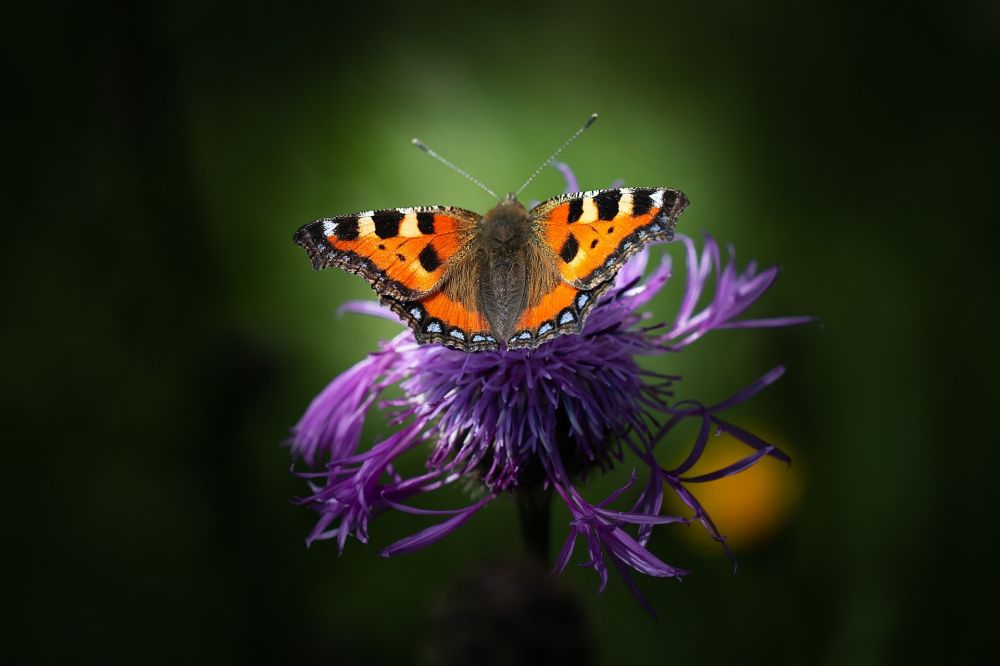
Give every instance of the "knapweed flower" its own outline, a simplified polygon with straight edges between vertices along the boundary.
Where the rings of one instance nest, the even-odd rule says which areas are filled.
[[[732,247],[724,257],[716,240],[706,234],[700,248],[690,237],[677,236],[685,251],[683,298],[671,322],[654,324],[643,308],[671,280],[671,258],[667,256],[647,275],[648,251],[635,256],[620,271],[615,285],[594,309],[580,334],[559,336],[535,349],[469,353],[433,344],[420,346],[407,328],[336,379],[315,399],[293,431],[292,452],[317,470],[299,473],[310,481],[311,494],[299,500],[320,514],[307,542],[335,538],[341,551],[350,535],[367,544],[371,519],[388,510],[448,517],[382,549],[387,558],[427,546],[449,534],[500,495],[535,487],[550,489],[567,505],[572,519],[554,570],[564,570],[579,545],[587,552],[585,564],[597,571],[603,591],[611,564],[646,608],[629,570],[657,577],[682,577],[689,571],[667,564],[647,548],[652,530],[660,524],[698,522],[725,548],[725,540],[690,488],[746,470],[764,455],[790,461],[780,449],[722,418],[722,413],[754,396],[784,374],[780,365],[728,399],[713,405],[673,397],[680,378],[642,369],[638,357],[679,353],[712,330],[773,327],[804,323],[810,318],[737,319],[777,279],[777,267],[758,271],[754,261],[738,270]],[[708,474],[687,475],[709,443],[712,431],[729,432],[748,446],[748,456]],[[643,473],[633,470],[630,482],[594,504],[579,489],[588,472],[624,461],[626,454],[634,457]],[[657,460],[657,449],[677,426],[690,418],[700,425],[687,457],[676,467],[666,468]],[[452,511],[421,509],[411,501],[455,482],[473,489],[471,505]],[[366,448],[361,447],[362,427],[369,409],[385,409],[397,431]],[[431,450],[424,473],[405,478],[392,465],[403,453],[425,445]],[[685,517],[661,514],[664,492],[675,492],[693,514]],[[372,302],[352,302],[341,310],[398,319]],[[621,507],[618,502],[641,477],[643,485],[637,499]],[[401,398],[379,400],[385,390],[398,384]],[[576,189],[569,169],[559,164],[572,191]]]

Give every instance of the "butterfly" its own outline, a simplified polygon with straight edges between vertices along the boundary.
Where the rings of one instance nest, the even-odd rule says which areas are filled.
[[[418,343],[437,343],[466,352],[506,349],[532,349],[559,335],[579,333],[597,300],[611,287],[621,266],[647,243],[672,240],[677,219],[689,201],[679,190],[655,187],[630,187],[580,192],[551,198],[528,210],[512,192],[484,215],[459,208],[443,206],[400,208],[355,213],[312,221],[296,231],[292,239],[307,252],[315,271],[335,266],[365,278],[379,296],[379,300],[411,327]],[[562,148],[594,121],[595,115]],[[424,150],[452,166],[420,143]]]

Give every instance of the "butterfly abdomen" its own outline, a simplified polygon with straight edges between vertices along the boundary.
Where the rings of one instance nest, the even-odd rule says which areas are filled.
[[[514,331],[514,326],[527,305],[527,279],[526,262],[523,253],[504,253],[492,253],[483,265],[479,284],[478,307],[489,323],[494,336],[501,340],[509,339]]]

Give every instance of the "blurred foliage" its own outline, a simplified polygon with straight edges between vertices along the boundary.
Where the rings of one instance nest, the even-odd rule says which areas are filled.
[[[374,546],[302,545],[314,517],[287,502],[304,489],[288,472],[287,431],[323,384],[399,330],[388,322],[333,315],[341,301],[371,296],[363,281],[334,270],[315,275],[289,237],[300,224],[317,217],[372,208],[444,203],[485,211],[489,198],[408,146],[415,134],[498,190],[512,189],[592,111],[603,117],[565,156],[587,189],[612,182],[679,187],[694,202],[680,222],[686,234],[706,230],[737,247],[741,258],[783,265],[783,277],[753,315],[816,314],[823,327],[714,334],[682,355],[654,362],[684,376],[679,395],[716,401],[780,362],[789,374],[733,418],[782,436],[806,470],[797,507],[768,538],[742,550],[736,577],[720,550],[698,548],[669,527],[657,530],[653,545],[667,561],[696,570],[686,582],[642,581],[662,619],[651,621],[617,580],[600,599],[592,573],[573,569],[564,576],[592,617],[600,663],[871,663],[977,655],[987,642],[985,595],[994,575],[979,534],[992,523],[992,437],[971,422],[991,404],[997,370],[988,315],[996,199],[997,119],[983,98],[998,85],[995,5],[875,7],[863,2],[618,4],[597,11],[575,2],[486,4],[98,2],[9,4],[3,12],[6,122],[3,192],[5,297],[4,413],[8,423],[4,524],[10,632],[3,651],[28,660],[191,662],[414,663],[422,653],[428,610],[461,570],[520,549],[513,502],[497,502],[446,541],[412,556],[382,561],[375,548],[422,526],[417,517],[384,515],[373,530]],[[524,195],[541,200],[561,190],[559,175],[547,171]],[[594,498],[628,476],[628,464],[589,486]],[[663,318],[672,315],[676,289],[652,305]],[[567,515],[555,512],[553,541],[560,543]]]

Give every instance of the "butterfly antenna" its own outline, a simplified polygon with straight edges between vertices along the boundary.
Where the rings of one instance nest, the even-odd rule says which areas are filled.
[[[542,171],[545,168],[550,165],[557,156],[567,147],[572,143],[587,129],[595,122],[598,117],[598,113],[593,113],[587,120],[581,128],[580,128],[567,140],[544,162],[535,171],[516,192],[515,196],[519,195]]]
[[[417,147],[429,155],[474,183],[498,200],[501,199],[494,192],[477,179],[459,167],[442,157],[417,138],[413,138],[412,143]]]

